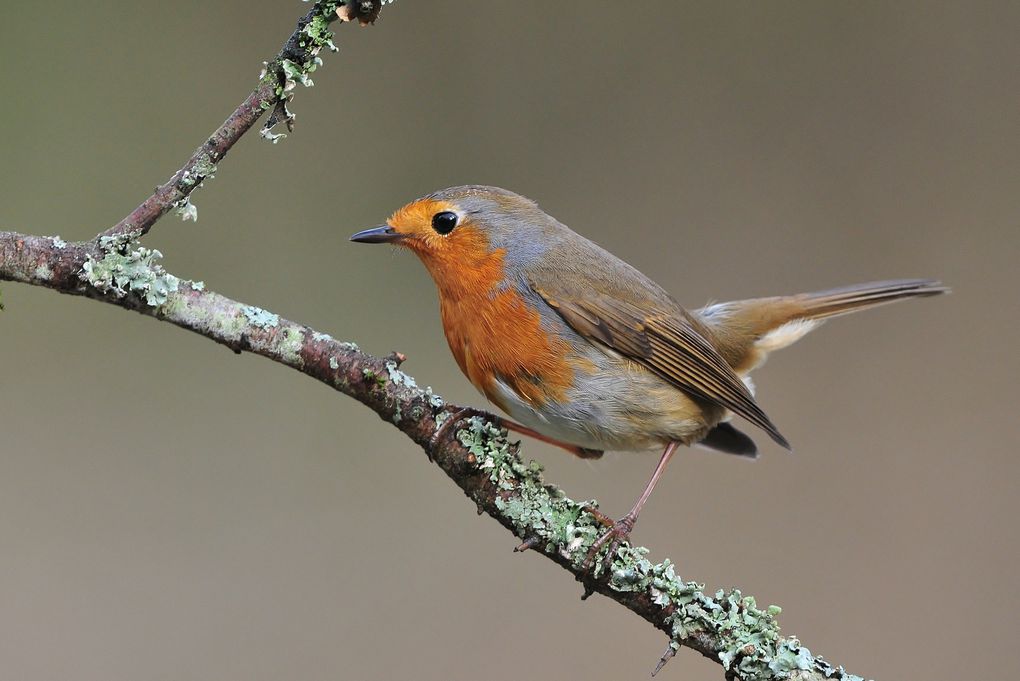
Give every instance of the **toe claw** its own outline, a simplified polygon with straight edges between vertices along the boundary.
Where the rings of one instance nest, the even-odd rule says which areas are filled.
[[[452,412],[447,411],[448,417],[433,433],[429,441],[429,445],[426,450],[429,460],[433,461],[432,450],[439,445],[450,429],[454,427],[461,421],[472,416],[482,416],[491,420],[493,417],[480,410],[470,407],[464,407]]]
[[[582,574],[592,574],[598,562],[596,559],[602,548],[608,544],[608,548],[605,559],[607,568],[623,543],[629,541],[629,537],[634,525],[634,518],[630,514],[617,521],[609,521],[610,528],[604,533],[592,544],[587,555],[581,565]],[[604,515],[589,508],[589,512],[597,518],[601,523],[605,524],[602,519]]]
[[[589,504],[585,504],[581,510],[586,512],[598,521],[602,525],[607,528],[611,528],[616,524],[615,520],[601,512],[595,505]]]

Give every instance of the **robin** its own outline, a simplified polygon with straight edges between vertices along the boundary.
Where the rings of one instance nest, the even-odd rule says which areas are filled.
[[[754,441],[730,422],[736,414],[788,449],[790,445],[756,401],[749,375],[771,352],[790,345],[831,317],[908,298],[938,295],[948,290],[935,281],[915,279],[875,282],[811,293],[718,303],[690,312],[647,276],[543,212],[534,201],[504,189],[484,186],[459,186],[436,192],[399,208],[384,225],[353,234],[352,242],[388,243],[407,248],[420,258],[437,285],[444,333],[460,369],[484,396],[512,418],[503,422],[508,429],[554,444],[580,457],[597,457],[605,450],[663,449],[657,468],[630,512],[615,522],[598,514],[608,529],[593,545],[586,564],[608,543],[610,557],[629,536],[646,501],[679,445],[696,445],[751,458],[758,454]]]

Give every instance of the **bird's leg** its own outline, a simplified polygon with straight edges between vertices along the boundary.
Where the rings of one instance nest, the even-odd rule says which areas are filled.
[[[588,449],[562,442],[545,436],[521,424],[488,413],[471,407],[465,407],[453,413],[439,426],[430,439],[429,451],[438,444],[445,435],[448,429],[458,422],[469,416],[481,416],[489,419],[499,426],[505,427],[509,431],[518,433],[558,447],[580,458],[589,459],[600,458],[604,453],[600,450]]]
[[[563,449],[572,454],[580,458],[593,459],[601,457],[603,453],[601,450],[588,449],[566,443],[547,437],[521,424],[505,419],[500,419],[502,425],[511,431],[527,436]]]
[[[629,536],[642,509],[680,443],[672,440],[666,447],[660,459],[656,468],[640,496],[630,511],[622,518],[614,522],[607,522],[608,518],[600,512],[595,513],[592,509],[587,509],[600,523],[609,526],[608,530],[593,543],[582,565],[582,574],[589,572],[598,553],[608,543],[607,561],[611,561],[622,542],[629,540]]]

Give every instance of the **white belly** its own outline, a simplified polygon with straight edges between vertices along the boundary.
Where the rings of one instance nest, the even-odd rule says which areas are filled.
[[[561,402],[550,400],[537,406],[522,398],[507,385],[497,380],[494,385],[499,398],[511,418],[550,438],[589,449],[604,450],[642,450],[661,447],[671,440],[689,443],[701,437],[724,416],[723,409],[706,415],[700,406],[682,392],[637,364],[609,350],[589,356],[595,365],[593,373],[578,371],[575,376],[574,386],[567,391],[567,399]]]

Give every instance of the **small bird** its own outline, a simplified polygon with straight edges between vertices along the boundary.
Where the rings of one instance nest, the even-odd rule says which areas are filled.
[[[908,298],[937,295],[948,291],[938,281],[915,279],[875,282],[811,293],[718,303],[690,312],[647,276],[543,212],[534,201],[507,190],[485,186],[459,186],[438,191],[397,209],[384,225],[353,234],[352,242],[389,243],[409,249],[420,258],[437,285],[444,333],[460,369],[480,392],[514,420],[502,421],[508,429],[548,442],[587,459],[606,451],[663,448],[659,463],[633,508],[617,522],[596,514],[608,530],[595,542],[585,562],[587,566],[607,542],[610,556],[629,537],[642,508],[679,445],[696,445],[749,458],[758,455],[754,441],[730,422],[735,414],[761,429],[780,445],[789,449],[788,442],[758,404],[748,374],[765,361],[769,353],[792,344],[828,318]]]

